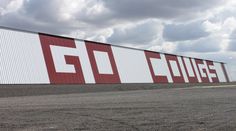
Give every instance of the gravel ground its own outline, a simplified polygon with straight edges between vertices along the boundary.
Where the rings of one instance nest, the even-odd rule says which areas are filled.
[[[65,94],[81,93],[102,92],[125,91],[138,90],[146,90],[157,89],[178,88],[186,88],[196,86],[209,86],[228,85],[232,85],[232,84],[236,85],[236,82],[232,83],[214,83],[206,84],[208,83],[194,84],[99,84],[73,85],[41,85],[0,85],[0,98],[2,97],[6,97],[27,96],[34,96],[47,95],[51,95],[56,94],[54,95]]]
[[[164,88],[151,84],[146,84],[138,85],[132,84],[131,86],[135,86],[133,89],[124,91],[125,89],[121,88],[122,85],[114,85],[119,89],[113,90],[107,89],[110,85],[106,85],[105,89],[101,91],[103,85],[93,90],[92,89],[86,90],[79,89],[72,85],[68,85],[68,90],[75,90],[73,91],[68,91],[61,86],[55,89],[55,86],[49,88],[50,91],[46,92],[44,88],[40,90],[40,84],[30,91],[26,91],[30,86],[18,85],[20,89],[18,89],[17,85],[9,87],[5,85],[0,88],[0,131],[8,130],[31,131],[49,131],[66,130],[70,131],[77,130],[96,130],[100,131],[109,130],[113,131],[134,130],[154,130],[187,130],[210,130],[214,131],[219,130],[236,130],[236,86],[223,85],[222,87],[189,87],[191,85],[176,85],[177,88],[166,88],[167,85],[163,86]],[[181,87],[188,87],[190,88],[179,88]],[[57,90],[56,94],[52,92]],[[17,88],[18,93],[14,90]],[[132,90],[136,88],[140,90]]]

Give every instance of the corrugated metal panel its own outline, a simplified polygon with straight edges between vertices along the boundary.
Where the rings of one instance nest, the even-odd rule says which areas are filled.
[[[88,54],[92,68],[94,76],[96,83],[119,83],[121,82],[120,79],[117,69],[117,64],[114,59],[115,57],[114,55],[113,57],[113,52],[110,45],[100,44],[95,43],[97,42],[87,42],[86,40],[86,45]],[[107,73],[101,73],[99,72],[99,68],[98,63],[100,62],[96,60],[96,54],[95,52],[105,53],[106,55],[103,56],[102,55],[100,60],[103,60],[99,63],[108,64],[108,68],[110,66],[112,70],[112,73],[105,71]],[[108,56],[108,60],[107,62],[105,61]],[[104,69],[107,70],[109,69]]]
[[[225,82],[230,80],[227,73],[225,65],[222,63],[205,60],[173,55],[141,50],[120,47],[107,44],[100,44],[95,42],[75,40],[71,38],[59,37],[51,35],[39,34],[28,32],[0,29],[0,84],[45,84],[49,83],[54,84],[66,84],[71,83],[75,84],[94,83],[171,83],[175,83],[218,82]]]
[[[223,64],[221,64],[222,68],[226,81],[227,82],[231,81],[230,80],[230,79],[227,72],[225,65],[226,64],[221,63]]]
[[[0,38],[1,52],[1,77],[0,75],[1,84],[18,84],[39,83],[49,83],[47,71],[43,56],[43,55],[40,42],[39,43],[39,38],[37,34],[26,33],[1,29],[0,28],[0,32],[1,40]]]
[[[117,67],[120,77],[122,83],[153,83],[153,81],[151,75],[145,55],[144,51],[135,50],[127,49],[119,47],[112,47],[112,49]]]

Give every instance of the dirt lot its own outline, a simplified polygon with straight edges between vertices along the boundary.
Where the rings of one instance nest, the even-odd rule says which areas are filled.
[[[182,130],[190,131],[188,130],[236,130],[236,85],[231,87],[232,84],[214,87],[191,87],[194,85],[176,85],[177,88],[173,88],[173,86],[165,85],[161,87],[153,84],[129,85],[125,86],[121,85],[102,85],[95,87],[86,86],[80,87],[71,85],[57,86],[51,86],[49,87],[40,85],[32,87],[23,85],[11,86],[2,85],[0,89],[0,130],[17,130],[21,131],[42,130],[48,131],[65,130],[92,130],[90,131],[98,130],[102,131],[106,130],[110,130],[114,131],[119,130]],[[189,87],[187,88],[180,88],[181,87]],[[132,87],[132,89],[125,89]]]

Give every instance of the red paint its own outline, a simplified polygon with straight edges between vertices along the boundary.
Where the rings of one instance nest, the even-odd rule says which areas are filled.
[[[179,60],[178,62],[177,56],[171,55],[169,55],[165,54],[165,55],[169,69],[174,83],[184,83],[185,82],[184,79],[181,68],[180,67]],[[178,69],[180,73],[180,76],[174,76],[174,74],[172,68],[170,64],[170,61],[175,61],[177,64]]]
[[[213,77],[212,80],[213,83],[219,83],[219,81],[217,73],[215,69],[210,69],[210,66],[214,66],[213,62],[211,61],[206,61],[208,69],[210,74],[215,74],[216,76],[217,77]]]
[[[161,54],[147,51],[145,51],[146,60],[147,60],[149,67],[150,73],[151,71],[152,78],[155,84],[156,83],[168,83],[168,81],[167,76],[156,76],[154,72],[154,68],[157,68],[152,66],[150,58],[159,59],[161,59],[160,55]],[[160,68],[159,70],[161,70]]]
[[[200,65],[204,65],[204,64],[203,60],[197,59],[195,59],[196,65],[200,75],[200,77],[203,83],[210,83],[208,75],[206,69],[202,69],[202,72],[206,74],[206,77],[203,77],[200,71],[199,65],[202,64]]]
[[[224,63],[221,63],[221,66],[224,74],[227,82],[230,82],[226,69]]]
[[[96,83],[120,83],[120,80],[116,65],[112,51],[111,46],[112,45],[102,44],[98,44],[94,42],[86,41],[86,46],[88,54],[92,68]],[[113,73],[114,74],[101,74],[99,73],[95,58],[93,50],[94,51],[99,51],[106,52],[108,54],[112,69]]]
[[[81,67],[80,60],[78,56],[73,56],[65,55],[65,60],[67,64],[69,64],[74,65],[76,73],[66,73],[56,72],[55,66],[53,60],[52,54],[50,49],[50,45],[61,46],[63,47],[76,48],[75,43],[73,39],[51,36],[43,34],[39,34],[39,36],[41,43],[42,48],[44,56],[50,81],[51,84],[84,84],[85,82],[83,74]]]
[[[187,71],[187,66],[184,60],[184,58],[182,55],[182,59],[184,67],[186,71],[187,76],[189,81],[189,83],[198,83],[198,81],[196,73],[193,66],[192,60],[189,58],[188,58],[190,62],[191,66],[190,68],[191,68],[194,74],[194,76],[190,76],[189,73],[188,69]]]

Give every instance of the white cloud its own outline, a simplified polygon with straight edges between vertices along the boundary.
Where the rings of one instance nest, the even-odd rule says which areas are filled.
[[[176,49],[176,47],[177,45],[171,42],[164,42],[160,45],[155,45],[148,48],[148,50],[157,51],[165,53],[170,53],[170,52],[174,53]]]
[[[229,39],[229,43],[228,50],[231,51],[235,51],[236,53],[236,28],[235,31],[232,32]]]
[[[200,38],[208,36],[209,34],[210,33],[206,32],[203,26],[203,22],[201,21],[195,21],[193,22],[181,24],[169,24],[165,25],[165,27],[163,33],[163,38],[168,41],[180,41],[193,40],[200,39]]]
[[[177,19],[185,17],[186,18],[192,18],[199,15],[203,12],[213,8],[215,8],[219,6],[225,2],[225,0],[205,0],[204,2],[197,0],[190,0],[192,1],[186,0],[177,0],[174,2],[171,0],[150,0],[146,1],[140,0],[126,0],[112,1],[108,1],[102,0],[104,1],[104,5],[109,9],[110,9],[111,13],[116,17],[124,19],[131,19],[150,18],[154,18],[173,19]]]
[[[125,26],[124,25],[116,27],[113,29],[113,33],[107,39],[108,42],[118,44],[126,44],[141,45],[146,44],[144,45],[152,44],[152,42],[161,37],[162,33],[162,31],[161,33],[163,27],[161,23],[160,22],[156,20],[150,19],[151,20],[146,20],[135,24],[131,23],[130,23]],[[156,44],[158,44],[157,42]]]
[[[0,15],[4,15],[8,13],[14,12],[21,8],[22,4],[23,4],[23,0],[1,0],[0,3]]]
[[[223,28],[221,26],[220,23],[215,23],[211,22],[208,20],[206,20],[203,24],[204,27],[206,31],[211,33],[218,32]]]

